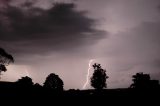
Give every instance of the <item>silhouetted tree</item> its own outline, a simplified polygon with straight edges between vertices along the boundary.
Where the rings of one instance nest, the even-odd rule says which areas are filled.
[[[42,86],[38,83],[37,83],[33,85],[35,86],[33,87],[38,88],[42,88]]]
[[[155,89],[160,89],[160,87],[159,80],[150,80],[150,88]]]
[[[0,48],[0,75],[2,71],[3,72],[6,72],[7,71],[6,66],[7,65],[8,65],[12,62],[13,64],[14,60],[12,56],[13,55],[8,54],[4,49]]]
[[[151,80],[150,75],[148,74],[143,74],[142,72],[140,73],[135,73],[137,74],[132,76],[133,80],[132,78],[133,84],[132,83],[130,87],[133,88],[142,89],[157,88],[159,87],[159,81],[157,80]]]
[[[64,86],[63,82],[59,77],[59,76],[53,73],[52,73],[49,75],[48,76],[45,81],[44,84],[44,88],[50,89],[58,91],[62,91],[63,89],[63,84]]]
[[[17,81],[16,80],[16,85],[19,87],[25,88],[29,88],[33,87],[33,84],[35,83],[33,83],[31,78],[27,76],[25,77],[23,77]]]
[[[91,86],[95,88],[96,89],[100,90],[104,88],[108,88],[107,87],[106,79],[110,78],[106,75],[106,70],[102,69],[100,64],[96,64],[96,62],[93,66],[94,70],[93,76],[91,78]]]
[[[43,88],[43,86],[38,83],[35,83],[33,86],[35,90],[42,90]]]

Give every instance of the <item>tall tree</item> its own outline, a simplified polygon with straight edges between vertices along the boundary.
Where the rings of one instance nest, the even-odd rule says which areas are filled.
[[[48,76],[45,81],[44,84],[44,88],[51,89],[58,91],[62,91],[63,89],[63,85],[64,85],[62,80],[61,80],[59,76],[53,73],[52,73],[49,75]]]
[[[6,66],[9,65],[9,64],[14,62],[14,57],[13,59],[12,55],[8,54],[3,48],[0,48],[0,75],[2,71],[3,72],[6,72],[7,71]]]
[[[107,88],[106,78],[107,80],[109,78],[106,73],[106,70],[102,69],[100,64],[96,64],[96,62],[93,66],[94,70],[93,76],[91,78],[91,86],[95,88],[96,89],[100,90],[104,88]]]

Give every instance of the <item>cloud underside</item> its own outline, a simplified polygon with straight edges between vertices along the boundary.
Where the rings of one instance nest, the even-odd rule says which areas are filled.
[[[71,3],[57,3],[59,4],[54,4],[51,8],[45,9],[34,7],[32,4],[28,5],[24,4],[22,8],[22,6],[13,6],[8,4],[5,8],[6,9],[1,9],[0,14],[0,45],[2,45],[2,47],[10,48],[13,52],[17,51],[17,53],[31,52],[32,54],[35,53],[42,53],[60,50],[64,51],[67,50],[71,50],[76,48],[80,48],[84,46],[91,45],[95,43],[101,39],[105,37],[106,32],[95,28],[96,24],[96,20],[90,18],[86,16],[87,12],[83,11],[76,11],[75,9],[75,5]]]
[[[112,53],[111,55],[113,60],[115,59],[118,65],[116,70],[120,72],[131,73],[142,72],[146,73],[150,73],[154,76],[156,75],[156,73],[158,77],[160,75],[159,68],[160,70],[160,55],[159,57],[160,51],[160,46],[159,48],[160,42],[160,22],[145,22],[132,29],[125,32],[119,33],[117,34],[115,39],[116,41],[116,46],[112,46],[111,51],[112,49]],[[157,77],[153,77],[154,78],[159,78]]]

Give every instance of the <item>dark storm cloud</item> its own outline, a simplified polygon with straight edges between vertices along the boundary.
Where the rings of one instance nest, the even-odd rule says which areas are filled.
[[[39,8],[32,5],[32,3],[28,4],[24,3],[26,4],[20,5],[24,7],[8,5],[6,9],[4,11],[0,11],[0,45],[4,46],[5,48],[9,48],[11,51],[19,53],[35,53],[39,54],[56,50],[70,50],[93,44],[97,42],[98,40],[103,38],[105,34],[105,32],[101,30],[95,29],[96,21],[86,16],[87,12],[83,11],[76,11],[75,9],[75,5],[71,3],[64,3],[54,4],[52,8],[46,9]]]

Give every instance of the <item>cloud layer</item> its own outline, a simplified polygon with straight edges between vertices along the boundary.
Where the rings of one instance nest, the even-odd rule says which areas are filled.
[[[35,7],[33,3],[31,2],[24,2],[24,3],[19,6],[20,5],[13,5],[15,6],[6,3],[5,5],[5,9],[2,11],[0,11],[0,45],[3,45],[5,49],[6,48],[10,48],[11,51],[22,54],[41,54],[50,52],[55,51],[68,51],[83,47],[84,46],[91,45],[95,43],[101,39],[105,37],[106,32],[95,28],[96,24],[96,20],[90,18],[86,16],[87,12],[85,11],[76,11],[75,9],[75,5],[72,3],[61,3],[53,4],[53,6],[47,9],[43,9],[39,7]]]

